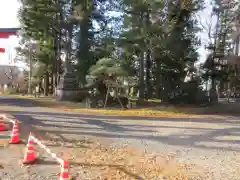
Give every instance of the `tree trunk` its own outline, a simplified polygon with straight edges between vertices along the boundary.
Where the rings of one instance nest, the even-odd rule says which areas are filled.
[[[167,103],[169,102],[169,92],[172,92],[170,87],[170,83],[172,83],[166,78],[163,77],[165,76],[161,76],[162,85],[163,89],[162,91],[161,98],[162,102]]]
[[[47,72],[45,73],[44,82],[44,96],[48,96],[49,90],[49,73]]]
[[[151,82],[152,82],[152,75],[151,77],[152,73],[151,74],[152,70],[152,66],[151,51],[151,43],[150,39],[146,39],[147,50],[146,55],[146,82],[147,94],[147,98],[152,98],[153,86]],[[147,12],[145,18],[145,22],[146,28],[149,27],[151,22],[150,21],[150,17],[149,12]]]
[[[161,70],[160,66],[160,62],[157,62],[160,60],[157,60],[156,65],[156,70],[155,74],[156,78],[156,95],[157,99],[161,99],[161,94],[162,90],[161,85],[161,75],[160,71],[161,73],[160,69]]]
[[[58,40],[58,35],[57,35],[54,40],[54,54],[53,58],[52,71],[52,79],[51,83],[52,81],[52,87],[54,91],[55,87],[57,87],[57,81],[58,67],[57,69],[58,63],[59,50],[58,47],[59,45],[57,44],[59,43]]]
[[[42,88],[43,90],[42,85],[42,80],[41,78],[38,84],[39,88],[39,95],[43,94],[42,93]]]
[[[50,88],[51,86],[51,92],[50,90],[51,95],[54,95],[54,91],[55,87],[54,82],[54,75],[52,73],[50,78],[51,78]]]
[[[139,81],[140,81],[139,84],[140,85],[139,90],[139,98],[143,100],[144,100],[145,84],[144,78],[145,76],[144,69],[145,71],[144,56],[145,54],[144,49],[146,48],[141,48],[140,51],[139,68],[139,73],[140,71],[139,78],[140,76]],[[140,19],[139,19],[142,24],[144,25],[145,21],[144,23],[144,13],[142,13]],[[143,28],[141,28],[141,33],[143,33]],[[142,43],[145,44],[145,43],[144,39]]]
[[[90,34],[89,33],[90,23],[90,18],[87,14],[89,13],[87,13],[82,20],[80,24],[80,30],[81,28],[80,34],[80,38],[79,55],[78,66],[79,72],[79,76],[81,83],[85,84],[86,82],[86,81],[85,77],[88,71],[88,70],[92,64],[91,60],[89,56],[89,51],[90,47],[89,38]]]
[[[139,65],[140,63],[139,69],[140,67],[140,82],[139,93],[139,97],[140,99],[144,99],[145,84],[144,79],[144,52],[141,52],[141,56],[139,61],[140,61]]]
[[[152,86],[153,88],[151,81],[152,79],[151,74],[152,64],[150,54],[151,53],[150,49],[148,49],[146,59],[146,82],[147,94],[147,98],[151,98],[152,96],[152,90],[153,92]]]

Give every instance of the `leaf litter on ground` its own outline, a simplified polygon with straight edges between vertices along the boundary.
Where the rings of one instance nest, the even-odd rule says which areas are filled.
[[[197,179],[200,175],[191,170],[194,169],[194,165],[188,165],[180,163],[174,160],[173,156],[165,154],[147,154],[146,152],[142,152],[136,149],[128,147],[107,147],[102,145],[98,143],[90,144],[87,148],[81,148],[77,147],[73,148],[64,148],[61,153],[62,155],[70,160],[71,168],[71,172],[73,177],[82,179],[93,180],[156,180],[184,180]]]

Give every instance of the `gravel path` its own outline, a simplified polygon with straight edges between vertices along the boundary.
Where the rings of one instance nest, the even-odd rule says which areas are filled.
[[[113,147],[119,147],[128,146],[137,148],[150,153],[168,153],[179,161],[182,162],[196,165],[199,171],[204,175],[206,180],[240,180],[240,119],[236,117],[227,117],[224,119],[203,119],[159,118],[129,118],[119,117],[101,116],[85,115],[60,111],[48,108],[32,107],[31,103],[21,100],[21,107],[17,104],[11,103],[11,108],[7,104],[15,100],[6,100],[7,103],[0,104],[0,111],[11,114],[24,123],[33,125],[52,136],[56,137],[71,143],[75,139],[83,139],[83,137],[92,138],[108,142]],[[0,179],[7,180],[18,180],[27,178],[19,175],[17,179],[8,172],[0,170]],[[40,180],[42,177],[35,177],[33,173],[28,180]],[[0,148],[0,158],[4,154]],[[43,175],[42,179],[46,179]]]

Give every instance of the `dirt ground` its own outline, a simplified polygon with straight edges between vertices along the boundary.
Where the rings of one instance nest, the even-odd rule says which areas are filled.
[[[42,139],[53,151],[58,153],[60,157],[65,157],[69,159],[71,166],[71,173],[75,179],[94,180],[101,179],[105,180],[118,179],[156,180],[167,179],[184,179],[199,180],[198,175],[202,176],[206,180],[240,180],[240,136],[239,132],[240,128],[239,117],[224,116],[220,118],[213,117],[201,118],[185,118],[181,117],[171,118],[159,118],[138,117],[132,118],[112,116],[94,115],[68,112],[51,108],[36,107],[31,101],[11,99],[0,99],[0,112],[10,114],[15,118],[21,121],[21,136],[26,141],[30,130],[38,137]],[[0,169],[0,177],[4,180],[19,180],[24,179],[34,180],[47,179],[51,180],[58,179],[59,165],[45,153],[39,153],[42,160],[37,164],[28,168],[21,166],[25,147],[21,145],[15,146],[11,145],[0,149],[0,160],[3,165],[3,169]],[[0,132],[2,139],[7,137]]]
[[[69,143],[63,142],[53,138],[48,140],[42,138],[42,142],[60,157],[68,159],[71,165],[70,172],[72,179],[97,180],[142,180],[153,179],[161,180],[159,179],[170,180],[185,180],[198,176],[192,172],[194,171],[188,171],[193,168],[189,165],[186,165],[175,162],[170,155],[147,154],[132,148],[125,147],[119,148],[114,148],[109,146],[108,142],[104,141],[95,142],[92,140],[83,139],[83,140]],[[26,145],[22,144],[8,145],[10,131],[6,132],[1,132],[0,135],[1,139],[0,144],[0,179],[5,180],[27,180],[25,179],[34,180],[47,179],[51,180],[59,178],[60,167],[53,158],[36,146],[36,153],[38,160],[34,165],[28,166],[23,166],[22,163],[24,156]],[[31,130],[36,132],[37,136],[39,137],[41,133],[31,129]],[[27,138],[23,137],[21,138],[25,139]]]

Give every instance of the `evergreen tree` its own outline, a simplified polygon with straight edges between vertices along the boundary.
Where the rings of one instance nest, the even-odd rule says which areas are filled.
[[[181,1],[173,0],[167,2],[163,0],[159,1],[131,0],[123,0],[119,1],[113,0],[99,0],[95,1],[83,0],[73,0],[69,1],[65,0],[46,1],[40,0],[36,3],[32,0],[22,0],[22,8],[20,11],[20,19],[23,26],[23,37],[26,41],[35,39],[38,49],[34,54],[35,61],[45,66],[44,79],[51,79],[50,84],[56,86],[57,78],[62,71],[60,67],[62,63],[59,58],[62,51],[66,52],[68,61],[74,65],[74,70],[79,77],[79,81],[84,85],[86,82],[86,75],[89,73],[97,72],[103,67],[99,65],[98,61],[104,59],[110,59],[120,65],[123,71],[134,79],[138,79],[140,99],[155,97],[161,98],[164,101],[168,101],[184,94],[191,88],[185,88],[190,84],[185,82],[186,77],[190,74],[193,79],[196,77],[192,75],[196,69],[194,65],[198,59],[197,49],[200,44],[196,34],[199,30],[195,16],[202,6],[202,1],[193,0],[187,1]],[[194,84],[198,88],[199,84]],[[47,84],[45,88],[49,88]]]

